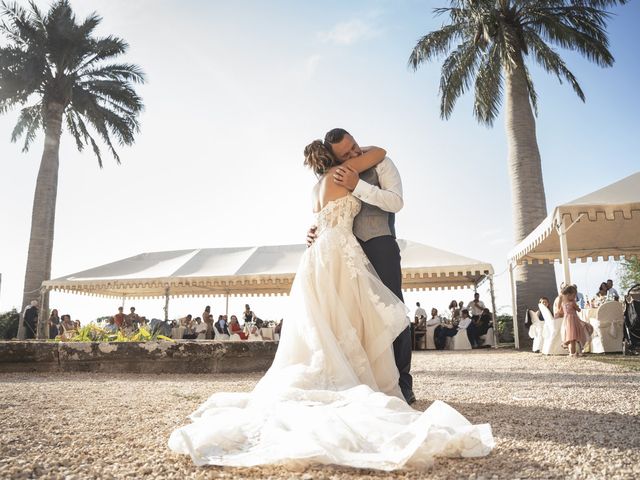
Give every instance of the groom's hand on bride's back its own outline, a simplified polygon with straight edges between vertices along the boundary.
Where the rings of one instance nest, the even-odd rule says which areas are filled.
[[[348,165],[343,164],[337,168],[333,175],[334,184],[335,183],[345,188],[351,192],[353,192],[357,185],[359,180],[359,175],[357,171],[352,167]]]
[[[314,225],[308,230],[307,235],[306,241],[307,243],[307,247],[311,247],[315,241],[316,239],[316,234],[317,226]]]

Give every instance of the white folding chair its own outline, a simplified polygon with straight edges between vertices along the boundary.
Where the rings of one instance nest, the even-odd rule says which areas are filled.
[[[541,352],[544,342],[543,331],[544,333],[544,322],[540,321],[540,320],[536,312],[532,310],[528,310],[527,313],[531,322],[531,325],[528,333],[530,338],[533,339],[532,350],[534,352]]]
[[[274,335],[273,330],[275,329],[268,327],[264,327],[260,329],[263,341],[264,340],[269,340],[273,341],[274,339]]]
[[[447,349],[452,350],[468,350],[472,349],[471,345],[469,341],[466,329],[463,329],[458,331],[456,335],[452,337],[447,337]]]
[[[568,350],[562,347],[562,330],[563,318],[555,318],[549,309],[544,305],[540,303],[539,308],[543,315],[544,320],[543,337],[541,352],[546,355],[563,355],[568,354]]]
[[[479,340],[483,340],[483,344],[482,345],[486,346],[490,346],[492,347],[496,345],[494,329],[491,325],[488,329],[486,334],[479,336]]]
[[[435,350],[436,348],[435,342],[434,339],[434,335],[435,331],[438,326],[439,325],[431,325],[426,327],[426,349],[429,350]]]
[[[593,326],[594,330],[591,342],[591,352],[595,353],[618,352],[622,351],[624,311],[624,307],[622,303],[617,301],[611,301],[603,304],[598,308],[595,321],[592,319],[589,323]]]

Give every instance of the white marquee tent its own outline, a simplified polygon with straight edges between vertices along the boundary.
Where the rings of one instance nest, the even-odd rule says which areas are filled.
[[[527,263],[560,261],[563,266],[563,279],[566,285],[571,283],[569,262],[614,258],[640,256],[640,171],[625,178],[582,197],[556,207],[550,215],[508,254],[510,274],[517,264]],[[513,297],[513,307],[516,312],[516,299]]]
[[[167,302],[169,297],[210,296],[288,295],[298,265],[306,245],[293,245],[199,249],[145,253],[43,283],[43,290],[122,298],[144,298],[165,297]],[[488,279],[493,300],[493,268],[490,264],[418,243],[405,240],[398,240],[401,251],[404,290],[427,290],[441,288],[475,288],[481,283]]]

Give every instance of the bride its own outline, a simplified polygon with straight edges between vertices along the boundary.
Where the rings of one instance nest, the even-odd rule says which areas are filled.
[[[303,255],[291,291],[277,353],[271,367],[250,393],[215,393],[190,416],[192,423],[177,429],[170,435],[169,446],[175,452],[190,455],[196,465],[248,466],[278,464],[297,468],[312,464],[329,464],[385,470],[429,466],[435,456],[486,456],[495,445],[489,424],[471,425],[458,411],[438,400],[424,412],[416,411],[405,402],[398,386],[398,373],[393,354],[393,340],[408,326],[407,308],[379,279],[352,232],[353,219],[360,209],[360,201],[331,180],[338,163],[319,139],[304,148],[305,163],[320,177],[314,192],[314,210],[317,214],[317,240]],[[373,167],[385,158],[386,151],[372,146],[358,157],[347,160],[342,164],[361,172]]]

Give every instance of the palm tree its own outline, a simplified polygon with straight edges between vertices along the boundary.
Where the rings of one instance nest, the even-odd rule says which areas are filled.
[[[409,66],[415,70],[421,65],[434,59],[446,56],[442,67],[440,85],[440,112],[443,119],[450,118],[457,99],[473,86],[475,93],[473,114],[481,124],[492,126],[500,111],[504,92],[505,100],[505,118],[508,143],[508,160],[512,194],[515,241],[520,242],[546,217],[547,211],[540,157],[536,136],[534,111],[537,115],[538,99],[527,63],[535,62],[548,72],[557,76],[560,82],[566,80],[581,100],[585,101],[585,96],[577,80],[553,46],[578,52],[601,67],[612,66],[614,59],[608,48],[606,23],[611,15],[604,8],[626,3],[626,0],[450,0],[451,8],[435,8],[436,15],[448,14],[450,22],[421,38],[410,55]],[[555,295],[556,287],[553,264],[522,265],[515,271],[517,310],[514,314],[522,346],[529,340],[524,330],[525,306],[537,305],[539,297]]]
[[[104,63],[127,52],[128,44],[123,40],[114,36],[96,37],[92,34],[102,19],[95,12],[78,24],[68,0],[57,0],[45,15],[32,1],[27,11],[15,3],[1,3],[0,12],[3,19],[0,31],[7,40],[6,44],[0,47],[0,114],[16,106],[23,107],[11,136],[12,143],[24,137],[23,152],[27,152],[40,129],[44,130],[44,147],[35,189],[30,239],[23,295],[23,309],[32,299],[40,300],[41,282],[50,278],[59,164],[59,148],[63,124],[81,152],[89,144],[102,168],[102,153],[96,138],[102,141],[119,164],[120,159],[113,145],[114,140],[120,145],[131,145],[139,128],[138,116],[143,108],[142,100],[134,90],[133,83],[144,83],[144,74],[138,66],[126,63]],[[45,293],[40,312],[39,337],[46,336],[43,325],[48,316],[48,298]]]

